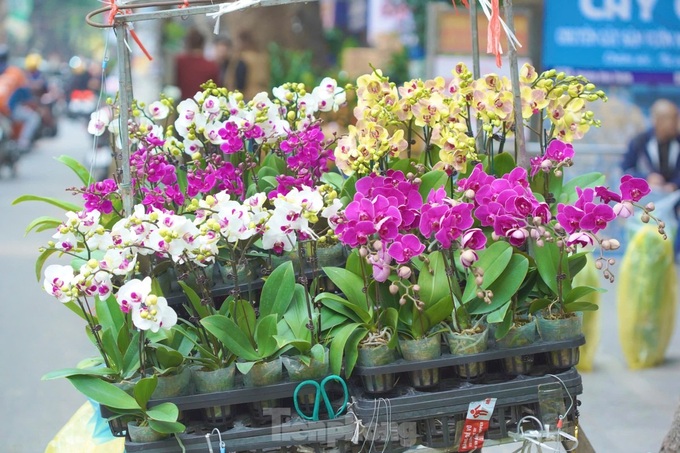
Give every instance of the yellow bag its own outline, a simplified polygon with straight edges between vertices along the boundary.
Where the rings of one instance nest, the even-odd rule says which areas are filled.
[[[600,339],[600,310],[583,312],[582,331],[585,337],[586,343],[580,347],[580,357],[577,369],[582,372],[588,372],[592,371],[595,356]],[[587,263],[583,269],[574,277],[572,287],[582,286],[601,287],[600,272],[596,269],[594,260],[591,252],[587,256]],[[581,299],[585,302],[589,302],[599,306],[600,298],[600,292],[594,292]]]
[[[619,327],[619,335],[625,359],[630,369],[638,369],[656,366],[663,362],[674,328],[677,285],[677,278],[674,265],[672,241],[663,239],[655,226],[645,225],[633,237],[622,260],[621,270],[618,276],[617,304]]]
[[[98,407],[95,409],[93,403],[89,401],[82,405],[49,443],[45,449],[45,453],[70,453],[77,452],[100,453],[123,453],[125,449],[125,439],[113,437],[105,420],[100,417]]]

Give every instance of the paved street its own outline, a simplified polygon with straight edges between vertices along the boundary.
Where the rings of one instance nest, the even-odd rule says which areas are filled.
[[[6,169],[2,169],[0,183],[0,205],[3,213],[0,217],[0,305],[2,309],[0,336],[0,381],[2,389],[0,396],[0,452],[42,452],[47,443],[83,402],[83,398],[65,380],[42,382],[40,377],[49,371],[74,365],[83,358],[93,354],[94,350],[84,334],[84,325],[75,315],[42,290],[42,284],[36,281],[34,266],[39,246],[45,243],[51,235],[44,233],[24,236],[24,229],[32,219],[44,215],[63,216],[59,209],[35,202],[11,206],[12,200],[23,194],[35,194],[65,198],[69,196],[63,189],[70,185],[76,186],[79,181],[71,171],[52,158],[66,153],[80,160],[90,146],[84,124],[64,121],[56,139],[38,141],[34,150],[20,160],[17,179],[9,179]]]
[[[0,294],[2,310],[0,337],[0,381],[2,388],[0,403],[0,452],[41,452],[47,443],[84,400],[66,381],[41,382],[40,377],[48,371],[74,365],[82,358],[95,353],[84,335],[84,324],[57,301],[44,293],[34,276],[34,264],[38,247],[49,239],[47,234],[23,235],[24,228],[33,218],[43,215],[61,215],[60,210],[37,203],[27,203],[11,207],[11,201],[21,194],[35,194],[66,197],[65,186],[79,184],[68,169],[54,160],[55,155],[68,154],[80,160],[91,145],[82,124],[65,121],[57,139],[40,141],[34,151],[21,160],[18,178],[10,180],[4,170],[0,182],[0,203],[4,213],[0,218]],[[594,373],[582,375],[585,391],[581,398],[582,425],[597,452],[645,453],[657,451],[680,397],[680,332],[674,335],[665,365],[655,369],[633,372],[626,370],[619,344],[616,322],[615,286],[611,286],[602,303],[602,338]],[[515,444],[487,449],[495,453],[514,451],[519,446]]]

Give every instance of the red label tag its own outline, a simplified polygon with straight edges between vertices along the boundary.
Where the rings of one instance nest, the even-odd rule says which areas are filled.
[[[469,406],[461,437],[458,452],[466,452],[478,449],[482,447],[484,443],[484,437],[489,426],[489,422],[493,412],[496,402],[496,398],[488,398],[482,401],[471,402]]]

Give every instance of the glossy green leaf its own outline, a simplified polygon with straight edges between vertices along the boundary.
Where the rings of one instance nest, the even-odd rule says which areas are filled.
[[[329,350],[329,357],[330,369],[332,374],[340,375],[342,369],[344,354],[345,356],[345,347],[350,336],[357,330],[361,329],[361,325],[357,323],[349,323],[331,332],[332,337]]]
[[[200,298],[196,292],[196,291],[183,281],[177,280],[187,298],[194,313],[201,319],[206,317],[210,315],[210,312],[207,306],[203,305]]]
[[[513,255],[512,247],[507,242],[495,242],[479,253],[479,259],[475,266],[484,270],[484,274],[482,286],[483,289],[488,289],[505,270],[510,262]],[[474,279],[468,279],[462,299],[462,303],[466,303],[476,298],[477,286]]]
[[[506,312],[503,322],[497,323],[494,336],[497,340],[502,338],[506,336],[514,324],[514,313],[510,310]]]
[[[176,422],[179,416],[179,411],[178,407],[174,404],[169,402],[165,402],[152,407],[147,410],[147,416],[153,420],[169,422]]]
[[[336,191],[341,192],[345,179],[341,174],[333,172],[329,172],[323,174],[321,178],[322,182],[329,184],[334,187]]]
[[[539,274],[544,283],[549,287],[553,294],[557,295],[558,292],[557,279],[560,257],[560,252],[556,244],[548,242],[541,247],[535,246],[535,244],[531,243],[532,250]]]
[[[357,249],[353,249],[349,255],[346,262],[345,269],[360,277],[362,276],[361,260],[364,259],[360,257]]]
[[[109,376],[115,373],[109,368],[66,368],[47,373],[41,377],[41,380],[49,380],[65,378],[72,376],[102,376],[100,377]]]
[[[133,394],[135,399],[139,405],[142,409],[146,409],[148,401],[152,398],[151,397],[157,386],[158,380],[157,376],[153,375],[153,376],[141,379],[135,383],[133,390]]]
[[[509,301],[503,305],[498,309],[490,313],[487,317],[487,323],[499,323],[503,321],[509,309],[512,304],[512,301]]]
[[[415,168],[414,164],[418,162],[414,159],[395,159],[389,163],[389,168],[396,171],[400,171],[406,175],[410,172],[414,172]]]
[[[470,304],[471,308],[468,310],[472,314],[483,314],[490,313],[500,308],[512,298],[518,290],[527,274],[528,268],[528,259],[519,254],[513,254],[506,269],[493,284],[488,287],[488,290],[492,291],[493,295],[491,299],[491,303],[487,304],[482,301],[478,300],[476,304]]]
[[[448,180],[448,176],[446,172],[439,170],[433,170],[424,174],[421,178],[422,181],[419,188],[419,192],[424,201],[426,201],[429,194],[432,189],[437,189],[444,186]]]
[[[77,375],[68,377],[69,380],[79,392],[99,403],[112,409],[131,410],[140,409],[140,406],[134,398],[121,389],[96,377],[88,376]]]
[[[278,314],[270,314],[260,319],[257,323],[255,331],[255,339],[257,346],[258,355],[262,358],[268,358],[275,354],[279,350],[276,340],[274,336],[278,333],[277,328],[277,324],[279,316]]]
[[[349,320],[362,323],[370,323],[372,319],[372,312],[367,311],[365,305],[360,302],[356,303],[331,293],[321,293],[316,297],[316,301],[320,302],[330,309],[346,316]]]
[[[175,350],[170,348],[163,345],[156,345],[156,357],[158,361],[160,366],[165,369],[179,367],[183,363],[184,359],[181,353]]]
[[[78,212],[82,210],[83,206],[72,203],[54,198],[50,197],[46,197],[33,195],[24,195],[19,197],[12,202],[12,206],[27,201],[37,201],[44,202],[57,207],[65,211],[69,211]]]
[[[578,198],[578,194],[576,192],[576,187],[580,187],[582,189],[606,184],[606,177],[600,172],[592,172],[577,176],[564,184],[562,194],[560,198],[563,202],[571,204],[575,202]]]
[[[586,266],[587,262],[587,256],[592,252],[587,251],[581,252],[568,256],[568,261],[569,277],[572,279]]]
[[[234,354],[246,360],[259,360],[259,356],[251,344],[250,340],[241,330],[234,321],[222,315],[213,315],[199,321],[205,327],[207,331],[213,335],[230,351]]]
[[[300,284],[296,284],[294,290],[294,295],[292,301],[283,317],[287,324],[290,328],[295,337],[302,338],[302,337],[310,334],[307,324],[309,323],[309,316],[307,306],[306,289]],[[309,302],[312,303],[311,296]]]
[[[183,433],[186,429],[185,425],[179,422],[171,422],[155,420],[151,419],[152,420],[148,420],[149,426],[153,430],[159,433],[166,434]]]
[[[501,177],[506,174],[510,173],[517,167],[514,158],[511,153],[507,152],[503,152],[495,155],[493,161],[494,159],[494,172],[496,176]]]
[[[123,366],[123,356],[117,345],[117,333],[115,338],[112,329],[103,329],[99,332],[102,343],[103,348],[110,361],[112,361],[112,367],[117,370],[120,370]]]
[[[33,229],[36,232],[55,229],[61,225],[63,221],[54,217],[48,216],[40,216],[29,223],[25,230],[25,233],[30,233]]]
[[[110,295],[109,297],[103,300],[99,297],[95,297],[95,305],[97,316],[97,320],[103,329],[110,329],[117,336],[119,332],[125,323],[125,317],[118,303],[113,295]]]
[[[426,304],[435,304],[451,292],[449,286],[446,271],[445,262],[441,252],[437,251],[429,254],[429,266],[425,265],[419,275],[418,282],[420,289],[419,298]]]
[[[257,320],[257,316],[254,308],[251,303],[242,299],[233,302],[233,307],[232,318],[241,330],[248,338],[253,339]]]
[[[540,311],[550,306],[553,302],[552,300],[544,298],[538,298],[540,299],[535,299],[531,304],[529,309],[529,313],[535,313]]]
[[[91,184],[95,181],[86,167],[77,160],[67,155],[62,155],[54,159],[64,164],[72,170],[79,178],[85,186],[89,186]]]
[[[288,169],[286,162],[280,157],[273,153],[268,153],[263,162],[263,165],[272,168],[276,170],[277,174],[285,174]]]
[[[55,249],[47,249],[41,252],[36,261],[35,266],[35,273],[37,281],[40,282],[42,279],[42,273],[44,265],[47,259],[52,255],[58,251]]]
[[[271,314],[275,314],[280,317],[286,310],[292,299],[295,285],[295,276],[292,262],[286,262],[275,269],[267,278],[262,289],[260,301],[260,316],[264,317]]]
[[[570,304],[579,301],[586,296],[594,292],[604,292],[604,289],[600,288],[593,287],[587,286],[580,286],[572,288],[564,298],[564,304]]]
[[[368,294],[364,292],[364,282],[362,278],[347,270],[342,268],[330,267],[326,267],[322,270],[342,292],[351,304],[364,312],[371,313],[371,303],[367,302]]]
[[[565,304],[564,308],[567,313],[585,311],[595,311],[599,309],[598,305],[590,302],[581,301],[579,302],[574,302],[567,304]]]
[[[356,193],[356,183],[359,177],[355,174],[354,174],[348,178],[344,182],[343,187],[341,193],[341,197],[346,197],[351,201]]]
[[[345,349],[344,365],[345,375],[347,377],[351,376],[358,359],[359,351],[359,343],[366,337],[368,330],[364,328],[357,328],[346,342]]]

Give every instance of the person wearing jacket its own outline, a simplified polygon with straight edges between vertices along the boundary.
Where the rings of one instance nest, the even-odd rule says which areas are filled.
[[[680,187],[680,127],[678,123],[680,119],[677,106],[672,102],[666,99],[659,99],[651,106],[651,115],[653,126],[650,130],[638,135],[631,140],[622,164],[623,171],[637,177],[644,177],[652,187],[670,192],[676,190]]]

